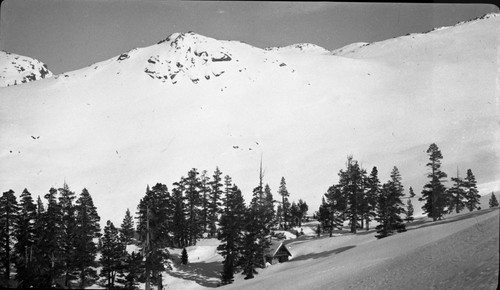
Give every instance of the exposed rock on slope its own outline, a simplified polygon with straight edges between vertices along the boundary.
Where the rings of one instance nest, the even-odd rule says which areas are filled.
[[[50,72],[45,64],[35,59],[28,57],[2,51],[0,51],[0,87],[11,86],[38,80],[51,77],[53,74]]]

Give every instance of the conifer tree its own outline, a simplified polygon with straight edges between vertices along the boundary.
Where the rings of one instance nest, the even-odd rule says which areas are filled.
[[[137,226],[145,260],[146,274],[146,288],[150,287],[151,278],[154,284],[158,284],[161,277],[161,273],[165,270],[164,266],[169,256],[169,251],[165,248],[171,243],[169,235],[170,213],[169,207],[170,205],[170,198],[167,187],[161,183],[157,183],[151,190],[147,186],[146,194],[141,200],[138,206],[138,224]]]
[[[102,267],[100,274],[101,277],[105,277],[106,281],[106,288],[113,288],[115,285],[115,280],[119,271],[120,271],[122,262],[124,258],[125,254],[125,247],[121,240],[119,236],[119,231],[115,227],[112,222],[108,220],[104,229],[104,234],[101,239],[101,254],[100,263]]]
[[[263,202],[264,212],[266,213],[267,219],[269,222],[269,227],[274,227],[276,223],[276,216],[274,206],[274,200],[271,189],[269,185],[270,184],[266,184],[264,188],[264,198]]]
[[[408,223],[413,221],[414,219],[413,215],[414,213],[414,208],[413,206],[410,198],[408,198],[407,202],[407,206],[405,220]]]
[[[25,188],[20,197],[19,212],[18,218],[15,227],[15,236],[17,241],[15,245],[16,259],[16,280],[20,282],[19,286],[26,288],[34,287],[34,280],[34,266],[32,254],[33,254],[33,245],[35,241],[35,224],[37,217],[37,208],[33,201],[31,193]]]
[[[329,230],[330,237],[332,237],[334,228],[342,229],[343,224],[344,220],[344,215],[346,211],[347,207],[347,200],[343,194],[338,186],[332,185],[325,194],[322,199],[322,204],[319,211],[319,220],[322,224],[324,228]]]
[[[395,232],[393,231],[402,232],[406,231],[406,227],[400,215],[405,212],[401,199],[404,195],[403,191],[403,187],[401,183],[401,176],[397,167],[394,167],[390,174],[391,178],[387,183],[383,185],[381,196],[379,198],[379,211],[377,215],[377,220],[379,224],[376,228],[378,233],[377,238],[382,238],[392,234]]]
[[[173,246],[180,248],[187,246],[186,216],[185,207],[185,200],[184,193],[185,189],[183,181],[183,177],[181,180],[182,181],[174,183],[174,188],[172,192],[172,202],[174,206],[173,221],[172,229],[173,233]]]
[[[217,229],[216,227],[216,223],[218,219],[218,214],[220,210],[221,202],[221,197],[223,193],[222,190],[223,184],[221,183],[222,179],[222,173],[217,166],[216,168],[213,177],[212,181],[210,183],[210,199],[208,215],[209,231],[209,237],[215,237]]]
[[[422,193],[422,197],[418,199],[425,202],[422,208],[427,215],[435,221],[443,217],[448,200],[446,188],[443,183],[448,175],[441,171],[441,160],[443,157],[438,147],[435,143],[432,143],[426,152],[428,153],[430,161],[425,165],[430,169],[427,176],[430,180],[424,186]]]
[[[278,194],[282,196],[282,211],[283,215],[282,217],[283,223],[283,227],[286,231],[288,229],[288,225],[289,219],[288,214],[289,216],[288,198],[290,194],[289,193],[286,186],[286,181],[284,177],[281,178]]]
[[[207,177],[207,172],[208,171],[204,170],[201,172],[200,179],[200,183],[201,205],[201,220],[200,220],[202,231],[203,233],[207,233],[208,221],[209,212],[210,196],[210,179],[208,175]]]
[[[346,213],[349,219],[352,233],[356,233],[362,213],[360,206],[363,198],[365,189],[366,171],[360,167],[357,161],[353,159],[353,155],[350,155],[346,163],[346,170],[341,170],[339,173],[339,182],[338,187],[347,201]]]
[[[381,192],[381,185],[378,176],[378,171],[377,167],[373,167],[371,172],[366,182],[367,184],[366,192],[365,196],[366,210],[363,215],[365,222],[366,226],[366,230],[370,229],[369,223],[374,219],[376,215],[377,203],[377,199]]]
[[[410,198],[414,198],[415,196],[415,194],[413,189],[410,185],[409,190],[409,196]]]
[[[224,257],[223,266],[223,271],[221,274],[221,283],[224,285],[232,283],[234,278],[234,274],[242,263],[243,239],[243,235],[246,209],[241,192],[236,185],[232,185],[231,178],[226,175],[225,180],[226,189],[225,190],[226,195],[224,199],[224,210],[223,210],[220,222],[220,233],[219,238],[221,242],[217,249],[220,255]]]
[[[124,288],[129,289],[138,289],[137,287],[139,280],[140,275],[144,272],[144,268],[143,257],[141,253],[135,252],[130,253],[126,253],[125,261],[123,265],[124,272],[123,274],[123,278],[120,278],[118,281],[124,284]]]
[[[464,199],[465,195],[464,185],[464,181],[459,177],[458,170],[457,171],[457,176],[450,179],[454,183],[452,187],[448,189],[448,196],[450,200],[449,203],[448,209],[448,213],[455,211],[458,213],[462,210],[464,209],[465,205]]]
[[[489,207],[491,208],[496,207],[500,206],[499,205],[498,201],[494,193],[492,191],[491,196],[489,200]]]
[[[134,227],[134,222],[129,209],[127,208],[125,215],[125,216],[120,227],[120,237],[125,245],[129,245],[133,243],[134,236],[135,232]]]
[[[63,269],[61,249],[62,225],[62,218],[61,207],[57,201],[57,190],[52,187],[44,197],[47,201],[47,211],[42,211],[43,207],[38,206],[38,215],[35,226],[36,238],[33,249],[33,254],[36,266],[35,273],[35,288],[50,288],[55,285]],[[38,204],[41,205],[40,198]]]
[[[464,180],[465,193],[466,203],[465,201],[466,206],[469,211],[473,211],[475,209],[479,207],[480,201],[481,196],[479,195],[477,187],[477,183],[474,175],[471,170],[472,169],[468,169],[467,174]]]
[[[13,250],[13,246],[14,232],[16,225],[18,217],[18,213],[19,209],[15,195],[13,189],[2,193],[4,194],[0,198],[0,251],[2,263],[4,270],[4,274],[2,278],[7,282],[10,280],[11,263],[12,263],[14,259]]]
[[[297,226],[301,227],[302,225],[302,221],[306,215],[307,212],[309,208],[308,207],[307,203],[301,199],[299,199],[298,204],[297,204],[299,208],[299,225]]]
[[[183,265],[187,265],[188,263],[188,256],[186,248],[183,248],[181,255],[181,262]]]
[[[62,188],[58,188],[59,194],[59,202],[61,209],[62,218],[61,225],[61,251],[63,262],[63,268],[65,273],[64,282],[65,287],[70,286],[70,281],[72,278],[71,273],[75,268],[76,256],[75,258],[76,235],[75,231],[76,225],[75,206],[73,202],[75,198],[75,193],[69,189],[69,187],[65,181]]]
[[[100,238],[100,218],[95,207],[91,195],[85,187],[76,202],[75,211],[76,209],[75,252],[75,267],[79,273],[80,283],[79,287],[83,289],[88,278],[92,279],[97,277],[97,272],[93,269],[98,265],[95,261],[98,248],[94,240]]]
[[[199,178],[197,169],[193,168],[188,173],[188,175],[184,182],[186,191],[186,203],[187,211],[188,237],[189,245],[196,245],[197,240],[201,238],[202,228],[200,221],[201,212],[200,205],[201,205],[200,194],[201,183]]]

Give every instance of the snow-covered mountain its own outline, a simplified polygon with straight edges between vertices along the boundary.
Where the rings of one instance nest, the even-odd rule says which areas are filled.
[[[35,59],[28,57],[2,51],[0,51],[0,87],[10,86],[29,82],[51,77],[52,75],[45,64]]]
[[[498,52],[500,41],[500,18],[492,16],[422,34],[414,34],[367,45],[354,45],[337,56],[309,45],[292,46],[286,49],[260,49],[238,41],[222,41],[192,33],[176,33],[152,46],[136,49],[82,69],[58,75],[40,82],[0,89],[0,188],[5,191],[11,188],[19,194],[26,186],[34,195],[44,195],[51,186],[60,187],[65,180],[78,195],[84,186],[90,191],[103,219],[120,223],[127,208],[135,209],[147,186],[161,181],[169,186],[194,167],[212,173],[217,165],[224,174],[229,174],[248,199],[258,182],[259,164],[262,155],[266,179],[276,196],[280,178],[285,176],[291,200],[304,199],[310,206],[310,212],[317,210],[322,195],[337,179],[337,172],[343,168],[349,153],[369,171],[377,165],[382,183],[386,181],[393,166],[399,167],[406,189],[411,185],[418,194],[426,180],[427,147],[435,141],[443,153],[443,169],[450,175],[472,169],[484,194],[498,189],[500,179],[498,167]]]

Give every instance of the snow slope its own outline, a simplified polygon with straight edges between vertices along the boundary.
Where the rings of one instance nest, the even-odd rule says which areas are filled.
[[[46,78],[50,78],[52,74],[44,63],[32,58],[2,51],[0,51],[0,87],[10,86],[29,82],[39,80]]]
[[[193,167],[212,173],[217,166],[239,186],[248,200],[258,181],[259,162],[262,155],[266,180],[276,195],[281,176],[285,176],[291,200],[303,199],[308,203],[311,213],[317,209],[322,195],[337,179],[338,170],[343,169],[347,154],[352,154],[369,171],[377,165],[382,183],[386,181],[393,166],[399,167],[406,188],[412,185],[417,195],[425,182],[427,157],[425,150],[435,141],[443,152],[443,169],[449,173],[471,168],[477,178],[482,195],[497,190],[500,178],[498,146],[498,52],[500,17],[490,17],[420,35],[407,36],[371,44],[344,56],[305,51],[298,53],[264,50],[236,41],[220,41],[192,33],[174,34],[155,45],[134,50],[82,69],[24,85],[0,88],[0,188],[4,191],[12,188],[19,195],[26,186],[35,196],[45,194],[51,186],[60,187],[65,180],[78,195],[85,186],[92,195],[102,219],[120,223],[127,208],[135,209],[148,184],[165,183],[169,187]]]
[[[498,286],[499,262],[499,210],[497,208],[458,215],[439,222],[419,221],[408,227],[408,232],[377,240],[373,231],[356,235],[346,235],[330,238],[326,236],[291,243],[287,245],[293,256],[291,261],[258,270],[259,274],[252,280],[244,280],[242,275],[237,275],[235,283],[222,289],[494,289]]]

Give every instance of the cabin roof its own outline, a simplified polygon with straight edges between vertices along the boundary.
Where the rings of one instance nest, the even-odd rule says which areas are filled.
[[[282,241],[273,241],[268,249],[266,253],[266,255],[273,257],[280,251],[284,251],[286,252],[288,256],[292,256],[288,249],[287,248],[283,243]]]

